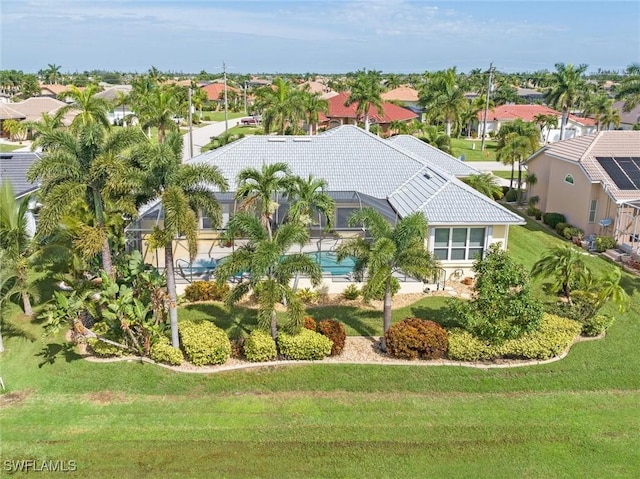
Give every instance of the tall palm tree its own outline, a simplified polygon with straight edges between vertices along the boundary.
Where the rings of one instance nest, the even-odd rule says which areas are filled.
[[[357,104],[356,111],[358,116],[363,118],[365,131],[369,131],[370,127],[369,118],[369,110],[373,107],[381,114],[383,109],[382,102],[382,78],[379,71],[371,70],[359,70],[350,79],[349,83],[351,91],[349,96],[345,102],[345,106],[349,106],[353,104]]]
[[[181,106],[173,90],[168,87],[153,87],[141,95],[134,96],[136,103],[136,112],[139,117],[140,123],[142,128],[154,126],[158,128],[158,142],[163,144],[168,130],[172,131],[179,130],[174,117],[180,113]]]
[[[46,79],[49,84],[57,84],[60,73],[61,66],[54,63],[55,64],[47,64],[48,68],[44,71],[45,77]]]
[[[33,130],[34,140],[31,147],[32,151],[35,151],[40,145],[40,136],[53,133],[53,131],[63,127],[62,117],[63,117],[59,109],[52,115],[46,112],[41,113],[41,118],[37,121],[29,122],[27,126]]]
[[[610,129],[612,124],[616,130],[620,126],[621,120],[620,111],[612,107],[608,109],[600,116],[599,120],[602,126],[604,126],[606,130]]]
[[[88,85],[85,89],[81,90],[77,87],[72,85],[69,90],[60,94],[62,97],[71,99],[72,103],[61,108],[59,114],[64,115],[70,111],[77,111],[78,115],[71,122],[71,130],[78,131],[85,126],[96,123],[108,129],[110,125],[107,114],[111,110],[111,106],[107,100],[95,96],[99,91],[98,86],[94,85]]]
[[[596,128],[599,132],[601,128],[605,124],[608,130],[608,123],[606,124],[602,121],[605,116],[611,117],[610,113],[612,109],[613,101],[606,93],[602,92],[590,96],[584,107],[583,112],[585,116],[592,116],[596,122]]]
[[[499,158],[502,150],[506,150],[500,159],[507,158],[507,164],[512,163],[512,176],[513,174],[513,167],[516,160],[518,163],[518,192],[521,188],[522,182],[522,164],[523,160],[539,148],[540,140],[540,132],[534,122],[526,122],[519,119],[503,124],[497,136],[499,140],[497,148]],[[517,140],[516,136],[522,139]]]
[[[547,250],[533,266],[531,273],[533,278],[540,277],[551,278],[553,287],[558,291],[563,293],[569,304],[572,304],[571,295],[571,289],[584,277],[586,270],[586,266],[583,256],[579,250],[570,245],[558,245]]]
[[[178,132],[171,132],[164,143],[154,143],[148,142],[136,149],[132,156],[133,163],[142,173],[140,182],[137,186],[139,192],[138,203],[145,203],[154,198],[161,201],[164,214],[162,227],[155,227],[150,239],[150,246],[164,248],[172,345],[179,348],[177,308],[177,298],[173,251],[174,238],[184,236],[187,241],[190,258],[194,260],[197,250],[198,213],[202,210],[211,220],[213,229],[219,227],[222,221],[222,210],[211,188],[224,193],[228,188],[228,184],[217,167],[204,164],[182,164],[182,139]]]
[[[626,70],[626,76],[625,76],[616,90],[616,99],[625,101],[623,108],[625,112],[629,112],[639,104],[640,104],[640,63],[635,63],[628,66]]]
[[[417,212],[399,220],[394,228],[376,209],[365,207],[351,215],[349,222],[350,226],[363,225],[373,238],[372,242],[362,238],[353,238],[338,246],[337,257],[339,261],[351,255],[356,258],[355,273],[360,277],[367,271],[366,285],[362,288],[364,297],[370,299],[383,291],[383,329],[385,334],[391,325],[392,287],[395,273],[401,272],[413,277],[424,280],[434,275],[438,266],[437,260],[426,250],[425,243],[427,232],[427,221],[423,213]],[[384,338],[381,345],[385,349]]]
[[[552,114],[544,114],[540,113],[542,114],[537,114],[534,118],[534,123],[539,126],[541,134],[546,128],[545,143],[548,143],[550,133],[552,128],[557,128],[558,124],[558,119],[556,115]]]
[[[254,209],[259,215],[271,241],[273,237],[273,230],[272,225],[273,215],[279,206],[275,195],[288,192],[292,185],[293,181],[289,167],[286,163],[279,162],[270,164],[263,164],[261,171],[254,168],[245,168],[238,174],[236,196],[241,202],[240,209]]]
[[[421,88],[419,92],[419,103],[428,110],[428,115],[435,119],[440,118],[446,123],[446,135],[450,137],[453,124],[458,122],[461,113],[467,104],[467,100],[464,96],[464,90],[457,84],[456,67],[434,73]]]
[[[502,189],[498,181],[498,177],[489,172],[471,175],[463,179],[464,182],[486,196],[493,199],[500,199],[503,195]]]
[[[262,122],[266,133],[274,131],[283,136],[286,132],[288,127],[295,131],[299,128],[300,124],[304,117],[304,105],[301,91],[292,86],[287,80],[279,77],[274,80],[273,85],[260,88],[256,92],[256,100],[254,104],[257,110],[262,112]]]
[[[319,93],[304,92],[303,99],[305,112],[309,128],[309,135],[316,134],[318,133],[319,114],[328,112],[328,100],[321,97]]]
[[[82,203],[86,204],[95,220],[95,234],[101,238],[102,248],[102,267],[109,276],[113,274],[110,242],[105,230],[105,209],[104,188],[111,175],[123,180],[117,173],[122,171],[122,165],[125,161],[123,154],[132,146],[145,138],[139,129],[122,129],[108,133],[99,123],[90,123],[78,128],[77,132],[56,129],[42,134],[39,140],[44,152],[40,160],[35,162],[28,171],[27,177],[30,182],[41,182],[40,200],[43,205],[39,217],[39,227],[45,235],[51,233],[58,225],[63,216],[74,211]]]
[[[517,162],[520,165],[522,161],[528,154],[530,150],[530,143],[526,138],[516,133],[510,133],[501,139],[497,148],[497,159],[506,165],[511,165],[510,189],[513,189],[513,185],[515,177],[515,166]]]
[[[562,111],[560,140],[565,140],[565,131],[569,113],[572,107],[578,102],[581,95],[585,88],[586,83],[583,75],[588,67],[588,65],[583,64],[576,67],[571,64],[557,63],[555,66],[557,72],[553,72],[553,82],[551,88],[546,95],[546,100],[548,104]]]
[[[223,282],[231,278],[243,274],[244,279],[233,288],[225,301],[231,306],[252,290],[258,299],[258,324],[261,329],[270,330],[274,341],[278,335],[275,306],[281,302],[285,303],[288,311],[289,321],[286,327],[292,333],[297,332],[302,326],[304,314],[304,305],[294,292],[290,284],[295,275],[302,274],[309,276],[314,286],[320,285],[322,277],[321,267],[309,256],[301,253],[286,254],[294,245],[304,245],[309,239],[309,232],[305,226],[295,221],[284,224],[272,235],[258,217],[248,212],[240,212],[232,217],[228,224],[228,234],[231,239],[240,233],[250,241],[235,250],[226,261],[218,265],[215,271],[218,282]]]
[[[306,226],[313,224],[313,213],[316,212],[323,214],[327,220],[327,227],[331,228],[336,205],[335,200],[325,192],[328,184],[324,179],[315,178],[310,174],[307,179],[296,177],[288,187],[287,196],[290,204],[289,211],[289,217],[295,221],[299,221]]]

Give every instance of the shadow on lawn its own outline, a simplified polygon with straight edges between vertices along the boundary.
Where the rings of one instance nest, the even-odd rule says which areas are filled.
[[[422,304],[418,306],[410,307],[411,314],[419,319],[428,320],[435,322],[446,328],[449,328],[459,326],[448,316],[446,306],[431,307],[427,305]]]
[[[256,310],[240,307],[234,307],[229,310],[220,303],[196,303],[184,307],[181,311],[182,319],[196,320],[201,319],[213,322],[217,326],[226,331],[231,339],[236,339],[243,336],[247,336],[257,325],[257,314]]]
[[[307,309],[307,314],[317,321],[328,319],[334,319],[343,323],[355,331],[361,336],[372,336],[377,335],[380,333],[369,324],[373,321],[382,324],[382,319],[381,312],[369,310],[362,310],[352,306],[320,306]]]
[[[38,353],[34,355],[37,357],[42,357],[42,358],[37,367],[42,368],[45,364],[53,365],[59,356],[64,356],[66,363],[83,358],[73,350],[73,344],[66,342],[62,344],[56,343],[49,343],[43,347],[43,349]]]

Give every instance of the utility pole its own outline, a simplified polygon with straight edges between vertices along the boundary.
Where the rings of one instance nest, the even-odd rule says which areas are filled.
[[[227,88],[226,66],[226,65],[224,61],[223,62],[223,68],[224,90],[224,107],[225,129],[225,135],[228,131],[228,109]]]
[[[488,111],[489,105],[491,88],[492,80],[493,67],[491,61],[489,69],[489,76],[487,90],[486,101],[484,115],[482,132],[481,147],[481,151],[485,151],[485,142],[487,122]]]
[[[247,82],[245,79],[244,86],[244,108],[245,114],[248,114],[247,105]]]
[[[189,87],[188,92],[188,113],[189,135],[189,157],[192,158],[193,156],[193,140],[192,117],[192,89],[193,88]]]

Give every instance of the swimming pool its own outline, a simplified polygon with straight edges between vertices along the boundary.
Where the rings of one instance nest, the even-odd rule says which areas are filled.
[[[355,258],[350,256],[338,263],[336,252],[332,251],[322,251],[318,252],[306,253],[313,258],[315,262],[319,264],[324,272],[328,272],[334,275],[346,275],[354,271],[355,263]]]

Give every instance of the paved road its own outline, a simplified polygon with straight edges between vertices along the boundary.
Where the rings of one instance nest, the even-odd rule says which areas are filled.
[[[225,130],[225,121],[220,122],[214,122],[200,128],[193,128],[193,156],[199,155],[203,146],[210,142],[211,138],[222,134]],[[183,161],[190,158],[190,146],[189,133],[183,135]],[[228,127],[231,128],[240,123],[240,118],[228,120]]]

